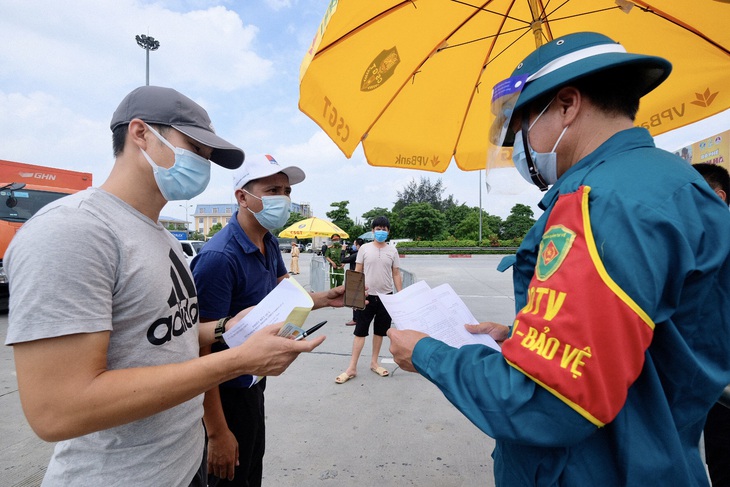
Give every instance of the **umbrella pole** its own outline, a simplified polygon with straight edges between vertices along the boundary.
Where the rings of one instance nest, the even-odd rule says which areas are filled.
[[[542,25],[544,16],[544,12],[540,10],[537,0],[528,0],[528,2],[532,17],[531,27],[535,39],[535,43],[536,49],[542,46],[543,42]]]

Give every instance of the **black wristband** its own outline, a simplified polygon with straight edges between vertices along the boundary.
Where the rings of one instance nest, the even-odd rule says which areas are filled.
[[[224,337],[223,339],[223,334],[226,330],[225,326],[226,326],[227,322],[231,319],[231,316],[226,316],[228,317],[221,318],[218,322],[215,328],[215,340],[221,343],[225,344]]]

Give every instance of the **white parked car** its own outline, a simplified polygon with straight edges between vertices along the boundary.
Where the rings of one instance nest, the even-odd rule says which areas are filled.
[[[186,240],[181,240],[180,242],[188,264],[190,264],[193,259],[199,252],[205,243],[204,241]]]

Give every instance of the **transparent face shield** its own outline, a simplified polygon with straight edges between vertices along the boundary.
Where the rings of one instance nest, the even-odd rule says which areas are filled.
[[[487,191],[491,192],[495,190],[502,194],[519,194],[524,192],[528,186],[517,172],[512,160],[512,147],[514,140],[514,132],[510,129],[514,108],[529,75],[522,75],[505,79],[493,87],[491,104],[486,167],[486,181]]]

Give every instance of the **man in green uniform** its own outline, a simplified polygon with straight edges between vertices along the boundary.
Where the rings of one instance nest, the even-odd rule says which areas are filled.
[[[344,264],[342,264],[342,250],[340,240],[340,236],[337,234],[333,234],[331,238],[332,242],[332,245],[328,247],[325,256],[326,261],[330,264],[330,287],[334,288],[343,284],[344,278]]]

